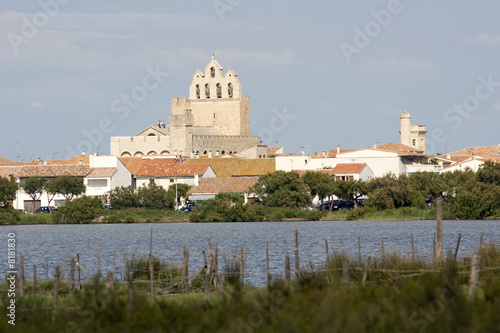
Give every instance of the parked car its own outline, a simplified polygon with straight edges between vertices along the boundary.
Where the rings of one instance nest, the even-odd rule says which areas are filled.
[[[50,211],[48,206],[42,206],[38,208],[35,212],[36,213],[42,213],[47,212],[47,213],[51,211],[57,210],[57,207],[51,206],[50,207]]]
[[[188,212],[192,211],[192,207],[197,206],[195,202],[187,202],[178,210],[184,212]]]
[[[331,206],[332,211],[333,210],[338,210],[344,208],[350,209],[354,208],[354,202],[349,200],[333,200],[333,204],[332,206],[332,201],[328,201],[323,203],[319,206],[318,207],[319,210],[325,210],[323,209],[329,210]]]

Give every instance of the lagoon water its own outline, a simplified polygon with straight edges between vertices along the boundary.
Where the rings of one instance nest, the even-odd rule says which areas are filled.
[[[113,254],[116,250],[116,277],[123,278],[124,257],[136,254],[148,256],[149,252],[150,230],[153,229],[153,253],[164,260],[181,264],[184,245],[189,251],[189,268],[190,274],[203,264],[202,250],[207,250],[207,238],[219,246],[219,271],[223,265],[223,258],[243,248],[246,256],[245,271],[245,282],[256,286],[263,285],[266,280],[265,242],[269,243],[270,268],[273,276],[284,276],[285,255],[290,255],[293,267],[294,254],[294,229],[299,231],[299,257],[301,266],[311,263],[315,267],[325,262],[325,239],[328,240],[330,255],[334,252],[344,252],[357,259],[358,253],[358,235],[361,239],[362,256],[379,256],[381,252],[381,239],[383,239],[386,253],[395,250],[408,256],[411,252],[410,234],[413,232],[416,255],[431,259],[433,251],[433,233],[437,230],[435,221],[322,221],[318,222],[267,222],[245,223],[157,223],[135,224],[49,225],[15,226],[0,226],[5,252],[1,266],[3,272],[7,271],[7,238],[9,233],[15,233],[17,257],[24,255],[26,279],[32,280],[33,263],[37,265],[37,278],[46,278],[45,252],[48,256],[49,278],[53,275],[54,267],[60,265],[68,273],[70,258],[79,254],[82,266],[92,274],[96,273],[98,243],[101,243],[101,270],[105,273],[113,269]],[[493,242],[500,245],[500,220],[483,221],[443,221],[444,250],[454,252],[458,236],[462,234],[458,257],[467,257],[479,247],[481,232],[484,243]]]

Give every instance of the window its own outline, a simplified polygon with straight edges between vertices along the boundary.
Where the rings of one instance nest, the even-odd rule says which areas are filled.
[[[205,86],[205,94],[207,99],[211,98],[210,97],[210,85],[207,83]]]
[[[200,98],[200,86],[198,83],[196,86],[196,95],[199,100]]]
[[[412,139],[412,145],[415,146],[416,146],[416,139]]]
[[[211,74],[210,74],[213,79],[215,76],[215,69],[213,66],[210,70]]]
[[[233,98],[233,87],[232,83],[229,83],[228,86],[228,92],[229,98]]]
[[[217,83],[216,86],[216,90],[217,98],[222,98],[222,87],[220,83]]]

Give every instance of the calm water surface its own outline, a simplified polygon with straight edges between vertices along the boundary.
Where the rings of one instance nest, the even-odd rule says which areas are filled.
[[[381,255],[381,239],[383,239],[386,252],[396,250],[403,254],[411,254],[410,233],[414,235],[415,248],[419,255],[426,258],[432,257],[433,249],[433,236],[436,226],[435,221],[392,221],[388,222],[352,221],[322,221],[318,222],[268,222],[246,223],[174,223],[76,225],[0,226],[3,243],[6,247],[8,233],[12,232],[16,233],[17,255],[24,255],[26,278],[31,280],[33,263],[37,265],[37,277],[46,278],[45,252],[48,256],[49,276],[52,277],[54,267],[60,265],[67,271],[71,257],[80,254],[80,262],[91,274],[95,274],[97,262],[97,245],[101,243],[101,269],[104,273],[113,269],[113,254],[116,250],[116,273],[118,278],[122,278],[125,255],[138,254],[145,255],[149,254],[150,230],[153,229],[153,253],[168,262],[181,263],[184,245],[190,250],[189,269],[191,274],[203,264],[202,250],[207,250],[207,237],[219,246],[219,267],[222,267],[223,256],[244,249],[246,257],[245,280],[253,285],[263,285],[266,279],[265,242],[269,243],[270,266],[273,276],[284,276],[284,263],[286,254],[294,259],[294,229],[299,231],[299,256],[301,265],[305,265],[309,262],[314,265],[319,265],[325,262],[325,239],[328,240],[330,254],[334,252],[344,252],[357,258],[358,252],[358,236],[360,236],[363,257]],[[444,249],[455,251],[458,234],[462,235],[458,257],[469,256],[479,246],[480,232],[484,235],[484,242],[493,242],[500,244],[500,221],[443,221]],[[5,250],[2,270],[7,272],[7,255]]]

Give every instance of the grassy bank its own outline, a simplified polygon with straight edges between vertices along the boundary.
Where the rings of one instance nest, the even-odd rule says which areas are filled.
[[[243,219],[250,217],[247,221],[314,221],[321,220],[326,221],[333,220],[386,221],[413,220],[434,220],[436,217],[436,209],[432,207],[430,208],[423,208],[407,207],[395,209],[380,210],[365,207],[351,210],[343,209],[336,211],[329,211],[307,210],[280,208],[263,208],[260,212],[257,219],[252,219],[251,215],[242,215],[240,220],[232,218],[228,220],[225,219],[224,213],[209,216],[216,222],[233,221],[246,221]],[[102,210],[101,216],[94,223],[138,223],[161,222],[198,222],[203,220],[196,220],[196,211],[192,212],[177,212],[167,209],[162,210],[142,208],[130,208],[117,210],[113,209],[109,210]],[[43,213],[41,214],[21,214],[21,220],[15,224],[52,224],[51,214]],[[497,209],[490,219],[500,219],[500,209]],[[445,208],[444,213],[444,219],[450,219]]]
[[[480,252],[481,262],[478,288],[470,294],[469,288],[471,265],[469,260],[457,261],[451,259],[439,265],[417,259],[413,260],[395,253],[382,258],[359,261],[341,254],[333,254],[325,264],[318,267],[302,267],[298,275],[292,274],[291,280],[273,278],[269,287],[255,288],[240,284],[236,278],[215,293],[214,281],[210,281],[210,293],[205,298],[202,288],[187,294],[165,294],[160,286],[164,279],[160,276],[156,282],[153,296],[148,290],[149,280],[137,280],[133,283],[116,281],[108,283],[96,278],[71,295],[68,283],[60,284],[57,304],[54,299],[54,281],[40,283],[36,296],[30,283],[26,288],[24,296],[16,295],[16,332],[392,332],[494,332],[500,329],[500,250],[489,244]],[[4,282],[0,287],[0,307],[5,309],[8,304],[7,287]],[[0,323],[0,331],[7,332],[11,328],[5,318]]]

